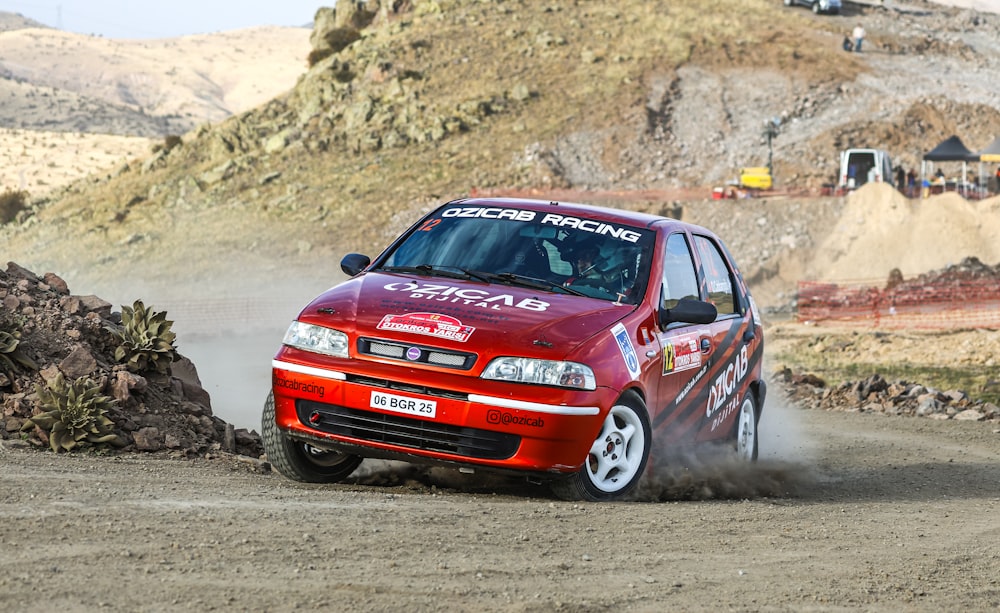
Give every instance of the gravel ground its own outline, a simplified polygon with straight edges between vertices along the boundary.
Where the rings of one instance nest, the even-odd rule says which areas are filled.
[[[179,461],[149,454],[109,458],[43,453],[8,446],[0,452],[0,607],[7,611],[353,610],[461,611],[736,610],[989,610],[1000,606],[1000,559],[995,544],[1000,536],[1000,436],[995,425],[784,408],[780,391],[775,390],[765,418],[762,460],[750,474],[723,467],[687,473],[684,487],[643,501],[613,504],[575,504],[553,500],[542,488],[498,479],[463,480],[452,473],[411,474],[391,465],[378,466],[360,483],[320,487],[297,484],[232,459]]]

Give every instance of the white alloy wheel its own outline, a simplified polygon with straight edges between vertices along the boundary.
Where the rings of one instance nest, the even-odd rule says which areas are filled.
[[[579,471],[565,478],[553,481],[550,486],[556,495],[567,500],[609,501],[624,498],[632,491],[642,478],[650,452],[652,441],[652,432],[644,403],[632,393],[627,393],[611,408],[602,425],[600,432],[591,446],[583,466]]]
[[[589,482],[599,491],[611,494],[616,493],[629,486],[643,468],[648,456],[646,427],[641,418],[632,407],[620,404],[613,407],[606,418],[601,431],[591,448],[585,468]]]
[[[748,393],[741,406],[736,426],[736,450],[739,458],[749,462],[755,461],[758,456],[758,440],[756,410],[752,394]]]

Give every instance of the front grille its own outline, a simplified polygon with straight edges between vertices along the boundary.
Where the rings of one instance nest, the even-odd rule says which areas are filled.
[[[476,361],[476,354],[472,353],[444,350],[427,346],[368,338],[358,338],[358,352],[363,355],[398,360],[410,363],[425,364],[463,370],[470,370]]]
[[[308,427],[327,433],[366,441],[396,445],[412,449],[439,452],[469,458],[499,460],[513,456],[520,444],[521,436],[472,428],[455,426],[401,416],[385,414],[304,400],[296,400],[296,408],[299,421]]]
[[[382,379],[361,375],[354,375],[348,374],[346,380],[351,383],[356,383],[362,385],[390,390],[464,401],[468,401],[468,394],[441,388],[435,388],[423,385],[409,384],[386,379]]]

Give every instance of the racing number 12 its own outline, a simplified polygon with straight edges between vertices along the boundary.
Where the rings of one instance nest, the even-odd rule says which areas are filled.
[[[441,219],[431,219],[424,222],[418,230],[422,232],[430,231],[430,230],[441,222]]]

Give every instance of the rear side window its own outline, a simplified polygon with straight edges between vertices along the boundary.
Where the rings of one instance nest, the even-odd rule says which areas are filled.
[[[681,298],[699,299],[699,289],[694,264],[689,246],[683,234],[677,233],[670,236],[667,241],[665,259],[663,269],[663,282],[664,308],[674,308]]]
[[[716,306],[719,315],[727,315],[737,313],[734,292],[733,276],[725,260],[716,244],[705,236],[694,236],[694,244],[703,266],[708,293],[708,300]]]

